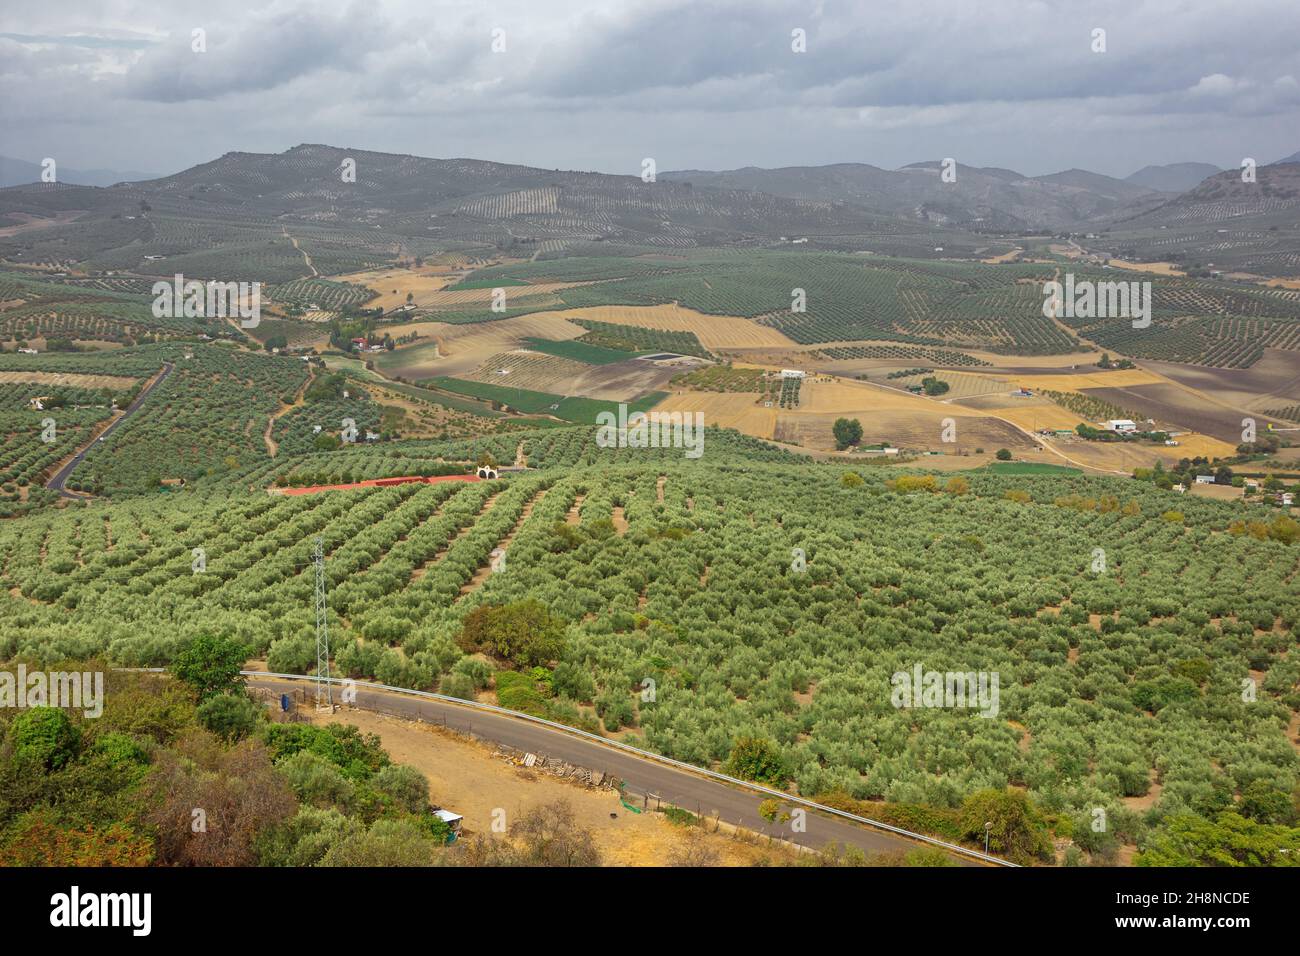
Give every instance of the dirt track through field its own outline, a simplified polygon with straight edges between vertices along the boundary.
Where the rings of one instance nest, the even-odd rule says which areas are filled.
[[[269,454],[273,459],[278,453],[278,443],[271,437],[275,423],[278,419],[289,413],[292,409],[301,405],[306,391],[310,386],[316,375],[313,370],[296,393],[292,402],[282,407],[270,415],[263,436],[265,445]]]

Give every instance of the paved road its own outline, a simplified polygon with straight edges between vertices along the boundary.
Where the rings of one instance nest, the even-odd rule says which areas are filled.
[[[46,488],[59,492],[63,497],[72,498],[79,497],[66,490],[65,485],[72,472],[84,459],[89,450],[101,440],[107,437],[136,412],[148,395],[170,375],[174,369],[173,363],[164,363],[162,370],[157,378],[145,386],[120,417],[109,425],[100,436],[79,452],[46,483]]]
[[[356,708],[393,714],[403,718],[441,724],[484,740],[555,758],[595,771],[604,771],[622,779],[631,803],[648,794],[679,807],[784,840],[819,849],[832,842],[856,846],[869,853],[913,850],[923,843],[810,811],[806,815],[806,833],[793,833],[789,824],[773,824],[764,820],[757,811],[764,797],[706,777],[617,750],[542,725],[438,701],[357,686]],[[249,676],[247,685],[280,693],[291,692],[292,699],[299,700],[298,691],[311,700],[312,684]],[[963,865],[987,865],[954,855]]]

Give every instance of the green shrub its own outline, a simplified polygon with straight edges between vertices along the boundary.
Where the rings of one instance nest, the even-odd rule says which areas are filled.
[[[45,772],[62,769],[76,757],[81,744],[81,733],[63,710],[50,707],[37,707],[21,711],[10,724],[8,736],[13,752],[15,765],[21,768],[30,768]]]
[[[379,771],[374,777],[372,783],[375,789],[392,797],[398,806],[410,813],[417,814],[425,812],[429,805],[429,788],[427,779],[422,772],[412,766],[399,764],[390,764]]]
[[[785,786],[789,773],[780,750],[772,741],[763,738],[743,737],[736,741],[725,766],[726,772],[735,777],[762,782],[781,789]]]
[[[198,706],[197,718],[200,725],[228,741],[238,740],[253,732],[264,717],[264,708],[243,693],[233,694],[228,693],[210,697]]]

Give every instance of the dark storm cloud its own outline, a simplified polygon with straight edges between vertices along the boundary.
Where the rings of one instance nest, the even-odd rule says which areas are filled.
[[[357,71],[362,57],[370,51],[399,41],[358,3],[336,14],[314,6],[283,10],[272,9],[243,18],[201,17],[191,28],[148,50],[126,77],[124,93],[134,98],[171,103],[210,99],[230,94],[263,91],[327,70]],[[204,52],[195,51],[194,29],[203,30]]]
[[[428,155],[469,155],[541,165],[634,172],[642,156],[655,156],[661,169],[861,161],[889,167],[943,155],[1036,173],[1079,165],[1121,176],[1149,162],[1206,161],[1235,165],[1241,156],[1291,154],[1300,115],[1300,17],[1292,0],[1108,0],[1086,3],[1046,0],[777,3],[764,0],[498,0],[493,5],[445,0],[376,0],[369,2],[176,0],[163,8],[144,0],[69,0],[28,11],[0,37],[0,117],[9,129],[5,150],[23,159],[67,152],[69,165],[172,169],[209,159],[229,149],[280,150],[299,142],[331,142]],[[208,53],[191,52],[191,30],[206,29]],[[807,53],[791,51],[791,30],[806,31]],[[1106,29],[1106,53],[1091,51],[1093,28]],[[492,52],[493,31],[500,31],[506,51]]]

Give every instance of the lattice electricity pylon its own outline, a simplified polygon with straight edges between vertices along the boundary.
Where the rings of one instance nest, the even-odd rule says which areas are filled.
[[[324,563],[323,538],[318,536],[314,539],[313,550],[313,560],[315,568],[316,651],[317,655],[316,684],[316,709],[333,711],[332,696],[332,686],[329,680],[329,651]]]

